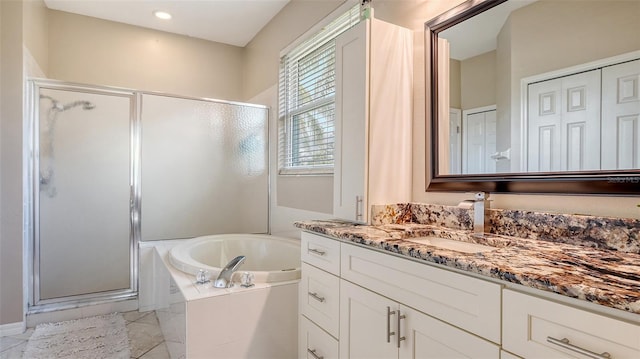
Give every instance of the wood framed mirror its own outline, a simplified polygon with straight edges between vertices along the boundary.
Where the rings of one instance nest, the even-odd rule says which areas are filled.
[[[640,195],[640,35],[640,1],[594,0],[576,1],[529,0],[470,0],[425,23],[427,96],[426,175],[427,191],[459,191],[615,195]]]

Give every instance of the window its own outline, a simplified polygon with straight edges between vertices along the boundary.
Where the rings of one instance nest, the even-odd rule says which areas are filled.
[[[335,94],[335,37],[359,22],[359,5],[356,5],[326,26],[320,31],[288,52],[281,58],[279,88],[279,158],[280,174],[328,174],[333,173]]]

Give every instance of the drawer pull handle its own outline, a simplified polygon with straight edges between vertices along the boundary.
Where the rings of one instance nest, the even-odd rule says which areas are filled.
[[[387,307],[387,331],[386,329],[387,337],[387,343],[390,343],[391,341],[391,336],[396,334],[394,333],[396,332],[391,332],[391,320],[390,318],[392,314],[393,316],[396,312],[391,310],[391,309],[388,305]]]
[[[401,342],[402,341],[406,339],[404,336],[401,336],[401,329],[400,324],[401,326],[401,320],[406,318],[406,315],[401,315],[400,310],[398,310],[397,323],[397,334],[398,332],[397,341],[397,348],[400,348]]]
[[[574,345],[570,343],[569,339],[565,338],[561,339],[557,339],[549,336],[547,338],[547,342],[561,347],[574,352],[581,354],[590,358],[597,359],[610,359],[611,357],[610,353],[606,352],[599,354],[580,347]]]
[[[314,350],[308,348],[307,351],[309,353],[314,357],[312,358],[319,359],[324,359],[324,357],[322,356],[318,356],[316,353],[316,349],[312,349]]]
[[[315,254],[322,256],[325,256],[326,254],[326,252],[318,249],[313,248],[309,248],[308,251]]]
[[[316,292],[308,292],[308,295],[320,302],[322,302],[321,303],[325,301],[325,299],[324,297],[320,297]]]

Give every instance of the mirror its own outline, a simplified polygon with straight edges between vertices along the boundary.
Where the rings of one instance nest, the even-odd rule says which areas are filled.
[[[426,23],[428,100],[427,116],[431,118],[431,126],[427,126],[427,139],[431,139],[431,146],[427,146],[427,191],[476,191],[544,193],[640,194],[640,35],[640,2],[609,0],[562,1],[546,0],[470,0]]]

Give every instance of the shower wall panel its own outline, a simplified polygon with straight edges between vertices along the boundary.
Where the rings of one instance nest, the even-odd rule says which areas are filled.
[[[40,301],[92,293],[132,289],[130,219],[130,133],[132,96],[94,93],[42,88],[40,92],[38,129],[39,159],[36,174],[38,222],[37,260]]]
[[[214,101],[198,100],[158,95],[142,94],[142,126],[141,185],[142,191],[141,240],[157,240],[194,237],[202,235],[226,233],[268,233],[268,110],[263,107]]]

